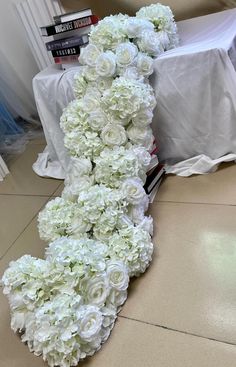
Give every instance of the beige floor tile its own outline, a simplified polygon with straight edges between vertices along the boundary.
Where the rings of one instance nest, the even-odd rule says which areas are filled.
[[[37,213],[40,209],[47,202],[48,198],[47,197],[7,195],[0,195],[0,259],[7,250],[26,227],[32,219]]]
[[[154,239],[156,246],[153,263],[148,271],[141,277],[133,282],[130,288],[128,300],[121,314],[136,319],[220,340],[236,343],[236,227],[235,223],[236,213],[236,207],[230,206],[193,204],[161,203],[155,202],[151,209],[157,227]]]
[[[235,363],[236,353],[236,347],[231,345],[224,344],[171,331],[126,319],[119,318],[116,324],[111,336],[99,352],[78,366],[85,367],[153,367],[157,366],[168,367],[233,367]],[[27,347],[21,343],[19,336],[14,334],[10,329],[9,309],[6,298],[1,293],[0,298],[1,313],[0,318],[1,326],[0,330],[1,354],[1,367],[47,367],[41,357],[37,357],[30,353]]]
[[[213,173],[205,175],[200,175],[188,177],[181,177],[172,175],[168,175],[162,183],[155,199],[155,201],[193,202],[204,203],[214,203],[236,205],[236,164],[232,163],[226,163],[221,165],[217,171]]]
[[[32,164],[36,161],[38,153],[42,152],[44,147],[43,145],[30,145],[30,143],[27,147],[25,152],[15,161],[8,166],[10,173],[6,177],[3,182],[0,182],[0,194],[13,194],[36,195],[44,195],[49,196],[57,189],[61,182],[60,180],[42,178],[36,175],[32,169]]]
[[[47,245],[47,243],[41,240],[39,236],[37,225],[37,218],[35,218],[28,226],[15,242],[10,248],[2,259],[0,259],[0,278],[2,277],[3,273],[7,268],[10,261],[15,260],[22,256],[26,254],[41,258],[44,258],[45,248]]]

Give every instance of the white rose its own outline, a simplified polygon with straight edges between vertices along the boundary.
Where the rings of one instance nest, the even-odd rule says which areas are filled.
[[[106,77],[113,77],[116,71],[116,58],[114,53],[110,51],[108,51],[103,53],[97,58],[96,63],[96,71],[99,76]]]
[[[134,152],[136,156],[137,156],[140,163],[140,164],[146,168],[148,167],[151,161],[151,156],[150,154],[144,147],[140,146],[135,146],[133,149]]]
[[[139,53],[137,59],[137,66],[138,72],[142,74],[142,75],[147,77],[150,76],[153,72],[153,59],[149,56],[142,53]]]
[[[101,138],[104,144],[105,144],[109,146],[119,145],[118,146],[126,144],[127,138],[126,132],[123,126],[120,125],[110,124],[103,128],[101,135]]]
[[[98,89],[101,93],[105,91],[105,90],[110,88],[112,84],[113,80],[112,76],[111,78],[103,77],[98,77],[97,81],[96,79],[96,84]]]
[[[120,75],[125,78],[128,79],[132,79],[137,80],[141,82],[145,81],[144,80],[144,77],[141,75],[140,74],[138,70],[135,66],[131,66],[126,68],[126,67],[122,70],[120,70]]]
[[[92,44],[88,44],[86,47],[82,47],[81,49],[80,62],[83,62],[81,63],[86,64],[92,67],[95,67],[97,58],[101,53],[101,52],[98,48],[98,47]]]
[[[98,91],[94,89],[93,91],[91,88],[90,92],[85,95],[83,99],[83,109],[88,113],[90,113],[94,111],[95,110],[100,108],[100,101],[101,95]]]
[[[86,341],[89,342],[93,341],[93,339],[97,337],[101,330],[103,318],[102,314],[97,306],[88,305],[86,306],[81,306],[77,312],[77,316],[79,324],[79,330],[78,332],[81,338]]]
[[[66,200],[75,201],[76,201],[80,192],[87,189],[93,185],[95,180],[93,175],[88,176],[86,175],[75,178],[68,186],[67,184],[62,192],[61,197]]]
[[[129,278],[127,268],[123,262],[118,260],[110,260],[107,264],[107,275],[109,279],[109,282],[111,287],[117,289],[115,290],[123,291],[127,289],[128,287],[129,282]]]
[[[143,31],[140,39],[138,39],[137,43],[140,50],[150,55],[151,56],[156,57],[161,54],[164,50],[160,41],[160,39],[157,33],[156,32],[144,31]]]
[[[85,281],[85,284],[82,283],[82,288],[84,288],[85,295],[85,299],[86,297],[88,303],[101,307],[103,306],[109,293],[110,289],[110,288],[107,277],[106,277],[102,275],[95,275]]]
[[[90,126],[92,130],[97,131],[101,131],[105,125],[106,126],[108,124],[108,120],[106,114],[100,109],[91,112],[88,118],[88,123]]]
[[[137,113],[137,114],[132,120],[133,125],[138,127],[143,128],[151,124],[153,118],[153,114],[152,110],[148,109],[142,109],[141,111]]]
[[[130,42],[125,42],[127,43],[122,43],[117,46],[116,51],[116,61],[118,66],[122,67],[126,67],[132,64],[134,60],[138,53],[138,49],[137,46]]]
[[[129,17],[125,22],[125,31],[127,34],[129,38],[135,38],[140,37],[142,32],[144,29],[152,31],[153,29],[154,31],[154,25],[150,21],[142,19],[139,19],[135,17]]]
[[[139,144],[143,146],[148,150],[152,150],[151,149],[153,145],[154,138],[152,133],[152,129],[150,127],[142,128],[135,126],[130,126],[127,130],[128,138],[135,144]]]
[[[123,191],[126,196],[126,200],[131,204],[136,205],[140,203],[143,199],[144,196],[146,196],[145,190],[143,189],[143,185],[142,181],[138,178],[127,178],[123,183],[121,187],[122,193]]]
[[[96,70],[96,68],[88,66],[85,66],[83,69],[83,75],[86,80],[86,81],[91,82],[95,81],[98,77]]]
[[[88,175],[91,173],[92,169],[92,164],[89,158],[81,158],[71,157],[65,181],[65,184],[69,183],[75,181],[73,180],[84,175]]]

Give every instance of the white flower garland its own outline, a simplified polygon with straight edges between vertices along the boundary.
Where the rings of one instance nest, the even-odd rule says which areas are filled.
[[[71,155],[71,161],[68,170],[62,197],[50,201],[39,215],[39,232],[42,239],[53,242],[47,247],[45,261],[26,255],[11,264],[2,277],[3,291],[8,296],[12,317],[11,326],[13,330],[22,332],[22,339],[36,355],[42,355],[44,360],[51,366],[69,367],[77,365],[79,361],[94,354],[108,338],[118,313],[127,296],[129,277],[141,275],[151,263],[153,248],[151,237],[153,229],[153,218],[145,216],[149,201],[143,187],[150,162],[154,139],[150,126],[156,102],[153,90],[147,81],[153,70],[153,58],[178,44],[176,26],[170,8],[157,3],[139,10],[134,18],[121,14],[104,18],[97,26],[92,27],[89,44],[82,51],[80,61],[84,65],[81,72],[76,75],[74,90],[76,97],[64,110],[60,123],[65,135],[65,144]]]

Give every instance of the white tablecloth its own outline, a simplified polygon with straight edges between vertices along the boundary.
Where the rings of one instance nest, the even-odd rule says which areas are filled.
[[[236,160],[236,46],[236,9],[231,10],[206,16],[178,22],[178,27],[181,40],[181,46],[165,53],[155,60],[155,71],[151,81],[157,96],[158,102],[153,121],[153,129],[159,145],[159,159],[166,163],[168,172],[184,176],[188,176],[194,173],[205,173],[214,170],[221,161]],[[48,145],[45,152],[40,155],[33,167],[38,175],[63,178],[68,162],[68,155],[63,145],[63,135],[59,126],[59,119],[63,108],[74,98],[72,88],[74,74],[78,71],[78,66],[63,72],[52,66],[38,74],[33,81],[33,86],[38,110],[42,123]]]

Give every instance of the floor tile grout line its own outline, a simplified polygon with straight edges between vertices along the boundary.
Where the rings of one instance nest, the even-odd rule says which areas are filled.
[[[150,206],[155,203],[155,204],[160,203],[182,204],[191,205],[189,204],[194,205],[192,204],[201,205],[218,206],[228,206],[232,207],[236,206],[236,204],[219,203],[214,203],[198,202],[187,202],[173,201],[161,200],[155,201],[154,199],[153,203],[150,204]]]
[[[8,252],[14,245],[15,243],[18,239],[25,231],[28,227],[33,221],[41,210],[46,204],[44,203],[39,209],[33,217],[29,222],[19,234],[15,240],[12,243],[2,256],[0,256],[0,262],[3,259]],[[47,198],[48,200],[52,198],[54,194],[62,183],[60,183],[53,193],[49,196],[41,196]],[[21,196],[35,196],[39,197],[36,195],[18,195]],[[13,195],[15,195],[14,193]]]
[[[225,341],[220,340],[213,338],[205,337],[205,336],[192,333],[185,331],[172,328],[163,325],[155,324],[154,324],[150,322],[140,320],[133,318],[128,317],[120,315],[118,315],[118,317],[145,324],[156,327],[161,328],[165,330],[168,330],[173,332],[177,332],[183,334],[192,336],[203,339],[209,340],[220,343],[236,346],[236,344]]]
[[[63,183],[64,185],[64,179],[63,182],[62,181],[59,185],[51,195],[50,197],[53,197],[55,193],[59,188]]]
[[[4,253],[1,257],[0,255],[0,261],[4,258],[9,251],[14,245],[19,238],[25,231],[28,227],[33,221],[37,216],[38,214],[41,210],[46,204],[45,202],[39,209],[36,213],[27,224],[23,229],[18,235],[16,238],[9,247]],[[49,199],[52,197],[46,197]]]

